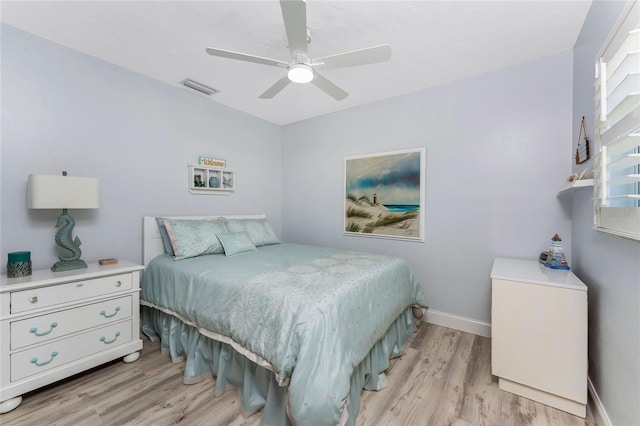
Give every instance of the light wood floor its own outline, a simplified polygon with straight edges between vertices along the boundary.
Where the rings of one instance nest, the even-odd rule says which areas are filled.
[[[434,325],[423,323],[403,357],[393,361],[388,374],[388,387],[380,392],[364,392],[356,425],[410,426],[433,425],[557,425],[561,426],[582,425],[596,426],[591,412],[583,419],[499,390],[496,378],[490,374],[490,339]],[[217,398],[213,396],[213,378],[190,386],[182,384],[182,364],[171,364],[167,356],[161,353],[158,345],[145,340],[141,359],[131,364],[115,361],[58,383],[25,395],[22,405],[15,410],[0,416],[2,426],[19,425],[154,425],[235,425],[260,426],[259,415],[244,418],[240,414],[234,391],[230,391]]]

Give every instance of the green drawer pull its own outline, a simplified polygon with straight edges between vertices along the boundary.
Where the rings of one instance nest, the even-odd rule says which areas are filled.
[[[50,324],[50,329],[45,332],[38,333],[38,331],[36,327],[32,327],[29,331],[29,333],[31,333],[39,337],[47,335],[52,332],[54,328],[58,326],[58,322],[54,322]]]
[[[44,366],[50,363],[58,354],[58,353],[59,352],[55,351],[51,353],[51,356],[49,360],[44,362],[38,363],[38,358],[36,357],[33,358],[29,361],[33,364],[34,364],[39,367]]]
[[[118,332],[115,333],[115,336],[113,340],[107,341],[105,337],[103,336],[99,338],[100,341],[106,344],[110,344],[115,342],[119,336],[120,334],[119,330]]]
[[[115,312],[112,314],[105,314],[107,313],[103,310],[100,311],[99,314],[100,315],[104,316],[106,318],[110,318],[115,316],[119,312],[121,308],[118,306],[116,307],[115,308]]]
[[[84,286],[84,285],[83,283],[79,283],[75,285],[77,286],[75,287],[80,288]]]

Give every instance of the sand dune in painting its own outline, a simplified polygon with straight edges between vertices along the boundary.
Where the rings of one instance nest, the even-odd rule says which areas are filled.
[[[378,235],[386,235],[402,237],[415,238],[419,238],[419,209],[404,213],[399,213],[391,211],[381,204],[375,204],[367,199],[354,200],[348,197],[345,202],[345,231],[349,232],[366,233],[374,233]]]

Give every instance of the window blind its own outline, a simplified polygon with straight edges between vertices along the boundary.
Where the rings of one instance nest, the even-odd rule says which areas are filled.
[[[595,130],[597,154],[594,161],[594,225],[596,229],[626,237],[640,240],[640,3],[636,0],[632,4],[624,18],[605,44],[597,60],[595,87],[596,128]]]

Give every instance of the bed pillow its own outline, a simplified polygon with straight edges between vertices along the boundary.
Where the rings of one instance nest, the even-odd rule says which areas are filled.
[[[251,239],[249,233],[242,231],[241,232],[219,233],[217,235],[224,249],[225,256],[232,256],[237,254],[255,251],[257,250]]]
[[[227,226],[230,232],[240,232],[244,231],[248,233],[254,245],[258,247],[266,245],[279,244],[280,242],[277,237],[266,218],[249,218],[245,219],[226,219]]]
[[[172,249],[171,241],[166,230],[164,223],[164,219],[169,219],[172,217],[155,217],[157,224],[161,237],[165,253],[174,256],[173,247]],[[220,216],[192,216],[194,217],[174,218],[181,220],[190,219],[201,220],[220,219],[224,219]]]
[[[163,217],[155,217],[157,224],[161,237],[164,248],[164,252],[169,255],[174,256],[173,249],[171,245],[171,241],[168,235],[164,222],[165,218]]]
[[[209,254],[223,253],[224,250],[216,234],[223,232],[229,232],[224,219],[166,219],[163,221],[174,252],[174,260],[177,260]]]

